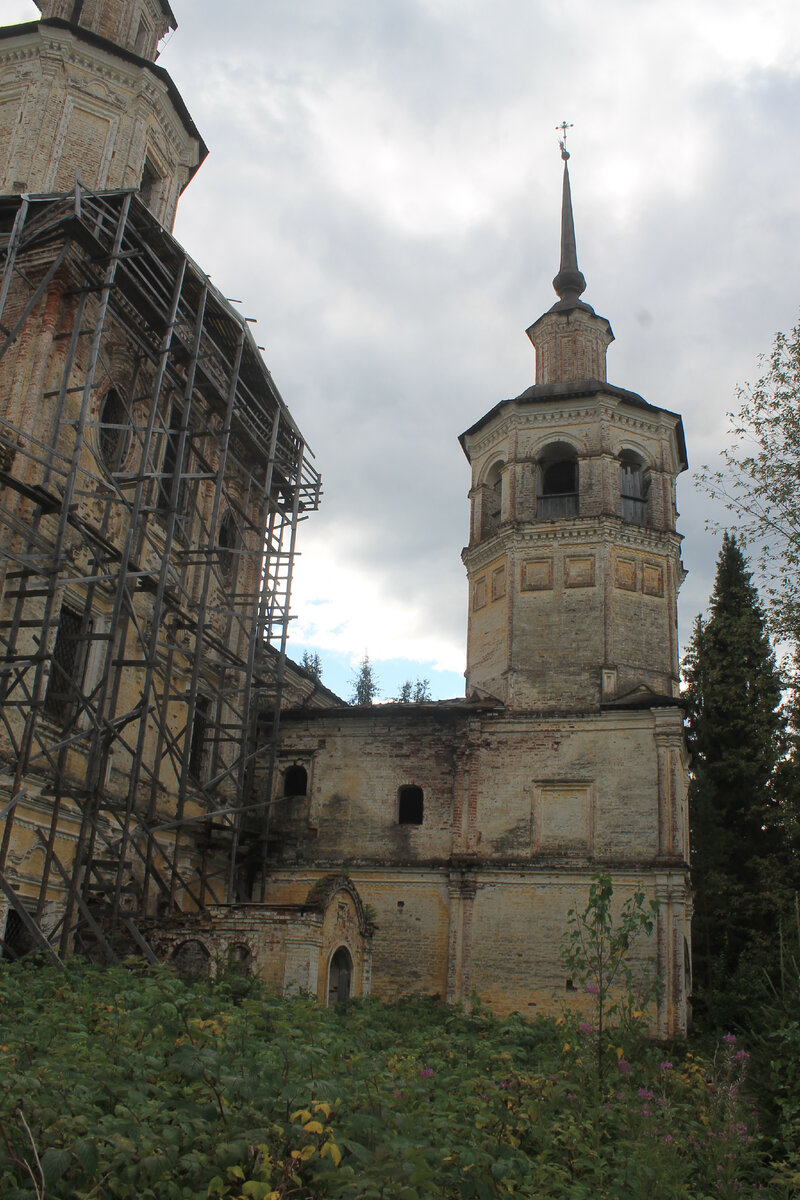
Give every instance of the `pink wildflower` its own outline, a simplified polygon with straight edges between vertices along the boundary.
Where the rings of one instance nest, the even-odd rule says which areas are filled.
[[[732,1045],[736,1044],[737,1039],[735,1034],[727,1033],[722,1038],[723,1042],[727,1044]]]
[[[618,1068],[621,1073],[626,1075],[630,1073],[632,1068],[630,1063],[624,1057],[620,1057],[617,1062]]]
[[[582,1022],[579,1027],[579,1032],[582,1034],[589,1035],[593,1033],[593,1028],[590,1023]]]
[[[749,1061],[751,1055],[746,1051],[742,1049],[738,1051],[734,1057],[734,1061],[737,1061],[743,1064]]]
[[[673,1068],[673,1064],[669,1061],[664,1061],[660,1063],[660,1069],[662,1072],[671,1071]]]
[[[592,995],[599,995],[600,990],[599,986],[595,983],[591,983],[586,986],[586,992]]]
[[[652,1090],[648,1088],[644,1087],[639,1087],[638,1092],[639,1098],[643,1100],[651,1100],[654,1098],[654,1094]]]
[[[424,1078],[425,1077],[432,1077],[434,1074],[434,1069],[429,1067],[420,1069],[420,1076]]]

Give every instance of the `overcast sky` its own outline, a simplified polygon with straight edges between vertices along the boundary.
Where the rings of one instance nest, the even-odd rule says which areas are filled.
[[[467,536],[469,471],[456,437],[499,400],[519,394],[533,381],[534,354],[523,330],[555,301],[551,280],[557,269],[561,167],[554,126],[567,119],[579,262],[589,284],[584,299],[610,321],[617,339],[608,354],[609,380],[683,415],[691,467],[713,461],[727,438],[727,413],[736,403],[736,386],[754,378],[776,331],[796,324],[800,302],[800,5],[794,0],[483,0],[172,0],[179,26],[161,53],[211,151],[182,201],[175,234],[227,295],[242,300],[279,386],[316,456],[325,490],[321,511],[302,525],[290,652],[320,651],[328,685],[346,694],[352,665],[368,650],[387,696],[407,677],[428,676],[435,697],[463,694],[467,592],[460,552]],[[680,623],[684,641],[711,588],[718,538],[704,529],[710,506],[687,473],[678,484],[687,579],[681,594]],[[30,0],[1,0],[8,22],[37,16]]]

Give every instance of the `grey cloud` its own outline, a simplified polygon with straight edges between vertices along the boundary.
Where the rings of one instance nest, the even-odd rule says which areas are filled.
[[[560,166],[553,127],[562,116],[575,121],[572,163],[580,262],[590,284],[586,297],[612,324],[618,340],[609,353],[609,378],[685,415],[691,462],[709,461],[723,438],[737,383],[757,374],[757,356],[798,313],[797,114],[800,70],[697,70],[708,31],[669,29],[689,11],[673,0],[656,7],[612,3],[580,23],[589,8],[511,0],[494,3],[262,3],[246,0],[224,11],[206,1],[176,7],[181,26],[164,56],[213,152],[184,199],[177,233],[228,295],[241,296],[279,385],[316,453],[327,491],[312,536],[339,544],[356,571],[372,573],[388,596],[412,595],[425,623],[449,641],[463,640],[466,592],[459,554],[466,536],[468,471],[455,437],[497,401],[521,392],[533,378],[533,355],[523,329],[552,303],[557,254]],[[692,572],[683,592],[682,631],[709,594],[717,543],[703,528],[710,504],[685,476],[679,485],[686,560]],[[365,156],[388,141],[399,157],[394,174]],[[653,20],[665,43],[645,39]]]

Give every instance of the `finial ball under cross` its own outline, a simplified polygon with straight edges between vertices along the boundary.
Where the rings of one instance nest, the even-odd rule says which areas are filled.
[[[561,136],[559,139],[559,143],[561,151],[561,156],[565,163],[570,156],[566,148],[567,133],[568,129],[572,128],[574,124],[563,121],[560,125],[555,127],[557,132],[561,132]]]

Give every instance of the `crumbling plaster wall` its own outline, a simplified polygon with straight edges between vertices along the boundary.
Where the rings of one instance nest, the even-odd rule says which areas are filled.
[[[581,996],[568,992],[559,950],[570,907],[584,908],[591,876],[602,864],[613,871],[619,903],[640,884],[663,901],[658,933],[651,944],[666,985],[658,1019],[659,1031],[677,1033],[685,1027],[687,982],[683,958],[687,930],[685,761],[679,708],[610,711],[553,720],[452,706],[451,710],[421,706],[285,714],[278,763],[304,763],[308,772],[308,795],[273,805],[273,864],[267,899],[272,904],[299,904],[317,879],[336,869],[347,872],[375,926],[372,962],[372,992],[386,998],[421,991],[468,1002],[474,991],[499,1011],[548,1011],[564,997],[580,1004]],[[424,790],[424,811],[421,825],[398,825],[397,789],[411,782]]]

